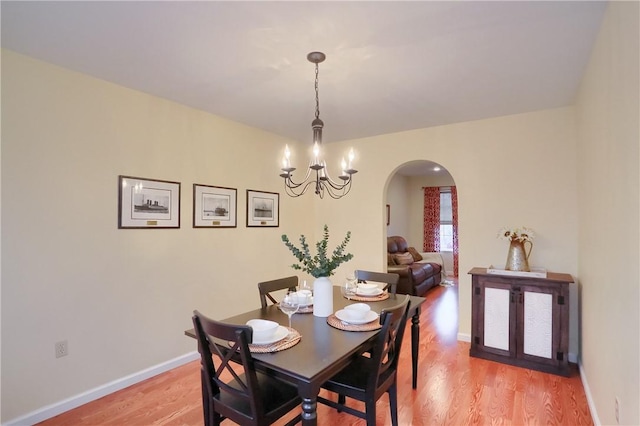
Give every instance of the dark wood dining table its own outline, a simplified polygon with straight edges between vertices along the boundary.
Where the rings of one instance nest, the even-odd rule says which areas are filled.
[[[302,400],[302,425],[317,425],[317,397],[323,383],[350,363],[351,358],[370,348],[377,331],[345,331],[330,326],[325,317],[317,317],[310,313],[296,313],[292,319],[292,327],[300,333],[302,337],[299,343],[288,349],[271,353],[252,353],[256,368],[296,385]],[[413,388],[417,387],[417,367],[419,340],[419,323],[420,307],[426,299],[410,295],[411,336],[412,356]],[[275,304],[264,308],[258,309],[221,320],[228,323],[244,325],[249,319],[260,318],[275,321],[284,326],[288,325],[288,318]],[[397,305],[407,296],[402,294],[392,295],[386,300],[367,302],[375,312],[379,313],[385,308]],[[334,286],[333,308],[334,312],[355,301],[346,299],[341,293],[340,287]],[[195,338],[194,328],[185,331],[185,335]],[[202,386],[203,392],[206,392],[206,386]]]

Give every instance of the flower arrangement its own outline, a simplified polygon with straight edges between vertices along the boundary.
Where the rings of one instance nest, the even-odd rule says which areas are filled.
[[[326,224],[324,226],[323,238],[316,243],[317,254],[314,256],[311,255],[308,244],[304,235],[300,236],[301,247],[299,248],[289,241],[286,235],[282,235],[282,240],[300,263],[291,265],[293,269],[304,271],[316,278],[323,277],[328,277],[332,275],[339,265],[352,259],[354,254],[345,253],[345,249],[350,239],[351,233],[348,231],[342,243],[335,248],[329,258],[327,255],[327,250],[329,235],[329,230]]]
[[[535,234],[533,230],[529,228],[522,226],[524,227],[504,227],[500,230],[498,234],[498,238],[509,241],[530,242],[535,238]]]

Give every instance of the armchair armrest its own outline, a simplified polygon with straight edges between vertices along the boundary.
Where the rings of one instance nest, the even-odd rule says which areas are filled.
[[[437,252],[420,252],[420,255],[424,258],[421,260],[417,262],[422,263],[436,263],[442,266],[440,267],[444,267],[444,262],[441,253]]]
[[[410,277],[409,266],[407,265],[388,265],[387,268],[387,272],[390,273],[394,273],[399,275],[400,279]]]

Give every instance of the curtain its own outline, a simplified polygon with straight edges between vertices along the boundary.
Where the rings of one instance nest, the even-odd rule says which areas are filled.
[[[428,252],[440,252],[440,187],[424,187],[424,220],[423,251]]]
[[[451,189],[452,214],[453,230],[453,259],[454,277],[458,277],[458,212],[457,191],[456,186],[452,186]]]

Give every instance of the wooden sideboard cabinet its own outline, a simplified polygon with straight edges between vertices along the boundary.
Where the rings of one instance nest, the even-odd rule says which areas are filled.
[[[569,377],[568,351],[569,317],[569,284],[574,281],[570,274],[548,272],[546,278],[542,278],[488,274],[486,268],[474,268],[468,273],[472,275],[472,326],[470,356],[482,358]]]

